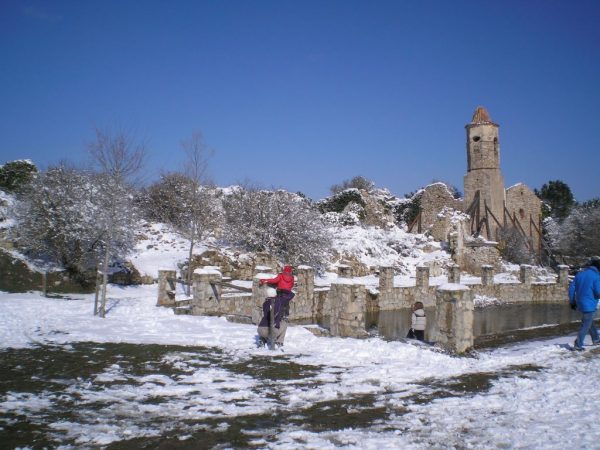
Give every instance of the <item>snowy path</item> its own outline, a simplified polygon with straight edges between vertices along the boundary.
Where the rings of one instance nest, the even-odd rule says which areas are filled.
[[[92,317],[93,296],[81,296],[71,300],[41,298],[36,294],[0,294],[0,348],[24,355],[36,351],[36,344],[44,350],[38,356],[52,353],[75,373],[69,377],[57,373],[42,382],[43,388],[24,388],[8,383],[0,393],[0,417],[4,417],[3,427],[16,427],[18,414],[30,415],[32,422],[53,430],[66,445],[102,445],[134,439],[152,439],[184,437],[193,442],[200,431],[212,433],[216,441],[225,435],[244,436],[246,445],[281,448],[399,448],[467,448],[472,447],[593,448],[598,440],[596,405],[600,395],[593,385],[600,368],[600,357],[571,353],[558,345],[573,341],[571,336],[479,352],[476,358],[457,358],[420,346],[377,339],[360,340],[316,337],[301,327],[289,328],[285,353],[275,355],[267,350],[254,348],[255,327],[230,323],[221,318],[177,316],[169,309],[155,308],[156,286],[132,288],[111,288],[108,318]],[[70,405],[75,396],[83,409],[96,412],[61,420],[47,416],[53,408]],[[180,428],[182,421],[191,421],[186,434]],[[267,421],[266,430],[255,424]],[[90,358],[87,365],[76,358]],[[149,355],[136,355],[137,348]]]

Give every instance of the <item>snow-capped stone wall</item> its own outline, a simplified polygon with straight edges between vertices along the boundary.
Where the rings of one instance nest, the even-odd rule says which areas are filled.
[[[394,281],[394,270],[392,266],[379,268],[379,290],[368,289],[359,279],[339,277],[331,285],[330,289],[315,289],[315,274],[311,267],[298,268],[296,280],[296,295],[290,306],[290,321],[295,322],[316,322],[329,315],[332,335],[359,337],[365,330],[365,312],[370,311],[379,311],[409,308],[418,300],[428,307],[438,307],[439,279],[434,285],[427,266],[417,267],[414,286],[395,286]],[[262,304],[267,296],[266,287],[258,281],[273,274],[257,274],[253,280],[251,293],[227,292],[221,289],[222,276],[217,270],[198,270],[194,273],[193,298],[190,302],[192,315],[220,315],[243,316],[257,324],[262,315]],[[568,282],[568,266],[560,266],[556,282],[533,282],[532,267],[524,265],[520,270],[520,280],[516,282],[494,282],[494,267],[485,265],[481,270],[483,276],[479,279],[468,279],[461,283],[469,287],[472,297],[483,297],[496,299],[498,303],[566,303]],[[158,304],[172,304],[167,277],[173,276],[171,271],[159,271],[159,283]],[[449,284],[460,286],[461,281],[458,266],[451,266],[447,278]]]

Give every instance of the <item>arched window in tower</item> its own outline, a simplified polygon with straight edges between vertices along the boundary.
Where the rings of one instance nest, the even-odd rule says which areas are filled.
[[[522,208],[520,209],[519,210],[519,215],[521,219],[525,219],[525,212]]]
[[[479,142],[481,138],[479,137],[481,136],[475,136],[472,138],[474,142]]]
[[[498,153],[498,139],[496,136],[493,141],[495,155],[496,154]]]

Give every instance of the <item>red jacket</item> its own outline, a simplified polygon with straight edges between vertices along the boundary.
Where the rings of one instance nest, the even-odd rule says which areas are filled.
[[[292,274],[292,269],[288,266],[284,267],[284,272],[278,274],[275,278],[269,279],[265,279],[261,280],[261,284],[265,283],[275,285],[277,289],[281,289],[291,291],[294,286],[294,278]]]

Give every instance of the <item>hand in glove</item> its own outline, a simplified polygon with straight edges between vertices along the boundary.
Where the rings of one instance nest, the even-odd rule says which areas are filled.
[[[572,310],[576,310],[577,308],[576,304],[570,304],[570,306]]]

